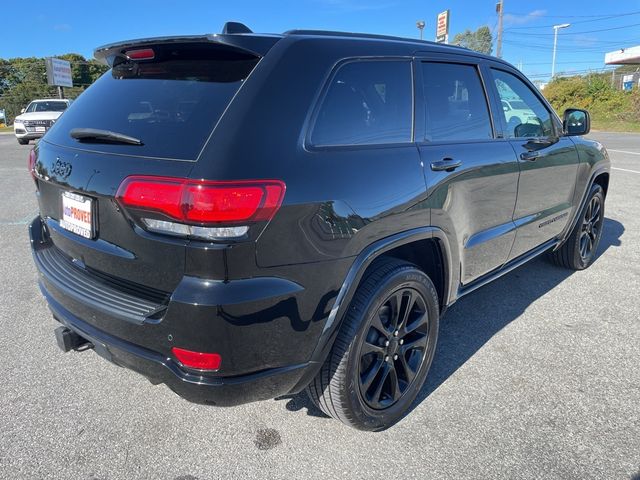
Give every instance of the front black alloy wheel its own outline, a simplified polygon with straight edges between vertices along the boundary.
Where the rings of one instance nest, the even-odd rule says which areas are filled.
[[[426,274],[413,264],[392,258],[385,258],[372,265],[357,290],[346,314],[331,352],[320,372],[308,388],[309,396],[323,412],[350,426],[364,430],[379,431],[393,425],[404,416],[419,393],[431,365],[437,341],[439,318],[439,301],[434,285]]]
[[[598,195],[592,197],[587,205],[585,213],[583,217],[579,242],[579,251],[582,259],[586,261],[592,256],[600,236],[600,231],[603,223],[602,208],[602,200]]]
[[[570,235],[562,246],[557,250],[551,253],[550,258],[556,265],[575,270],[583,270],[592,264],[596,257],[598,246],[603,232],[604,218],[605,197],[603,188],[597,184],[593,184],[590,188],[586,202],[575,226]]]

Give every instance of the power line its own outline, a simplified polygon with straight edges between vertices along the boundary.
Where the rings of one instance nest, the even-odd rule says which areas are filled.
[[[640,11],[623,14],[613,15],[604,16],[600,18],[597,18],[585,20],[572,21],[572,25],[577,24],[605,21],[610,19],[619,18],[625,16],[636,15],[640,14]],[[519,27],[509,27],[505,28],[505,31],[509,30],[534,29],[547,28],[554,27],[553,23],[548,25],[529,26]],[[535,18],[541,17],[536,15]]]
[[[587,18],[606,17],[614,15],[619,16],[630,15],[638,12],[633,11],[629,12],[617,14],[607,13],[608,14],[588,15],[553,15],[541,14],[531,15],[532,12],[524,13],[517,13],[509,12],[510,15],[523,16],[531,16],[537,18]]]
[[[559,35],[563,36],[578,35],[590,33],[594,33],[601,32],[624,29],[634,27],[640,26],[640,23],[636,23],[627,25],[602,29],[590,30],[586,31],[574,32],[570,32],[560,33]],[[539,36],[550,36],[555,34],[553,33],[538,33],[516,32],[510,32],[511,35]]]

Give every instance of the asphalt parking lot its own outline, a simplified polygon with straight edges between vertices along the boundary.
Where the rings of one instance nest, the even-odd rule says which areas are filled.
[[[0,478],[161,479],[268,478],[562,478],[640,478],[640,135],[593,133],[608,148],[614,166],[607,200],[605,229],[596,263],[585,272],[571,273],[538,259],[460,300],[445,316],[434,364],[415,410],[396,426],[382,433],[360,433],[321,415],[303,395],[225,409],[189,404],[162,386],[154,386],[136,374],[109,364],[91,352],[62,354],[55,345],[53,321],[38,290],[28,242],[27,225],[36,214],[36,200],[26,166],[29,147],[19,146],[12,135],[0,135],[0,406]]]

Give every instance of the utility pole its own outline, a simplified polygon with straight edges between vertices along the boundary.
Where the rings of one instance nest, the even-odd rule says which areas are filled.
[[[498,14],[497,37],[497,41],[496,56],[501,59],[502,53],[502,48],[503,26],[503,20],[504,0],[499,0],[496,6],[496,11]]]
[[[555,25],[553,26],[554,32],[554,42],[553,49],[552,64],[551,79],[553,79],[555,75],[555,71],[556,55],[557,42],[558,30],[566,28],[570,26],[570,24],[566,23],[564,24]]]

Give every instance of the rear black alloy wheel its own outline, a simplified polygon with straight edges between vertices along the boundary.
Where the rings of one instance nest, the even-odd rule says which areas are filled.
[[[414,288],[401,288],[391,294],[373,316],[363,342],[360,347],[359,381],[360,393],[368,406],[374,409],[385,409],[398,401],[413,382],[425,358],[425,350],[428,342],[429,320],[424,297]]]
[[[435,287],[427,275],[414,264],[392,258],[385,258],[376,261],[368,270],[349,305],[331,352],[320,371],[307,389],[311,398],[322,411],[350,426],[363,430],[378,431],[390,427],[405,415],[418,395],[425,380],[433,358],[437,341],[439,317],[439,301]]]
[[[593,196],[588,204],[583,218],[580,238],[579,243],[579,251],[582,259],[586,261],[592,256],[598,240],[603,220],[602,211],[602,204],[600,196]]]

